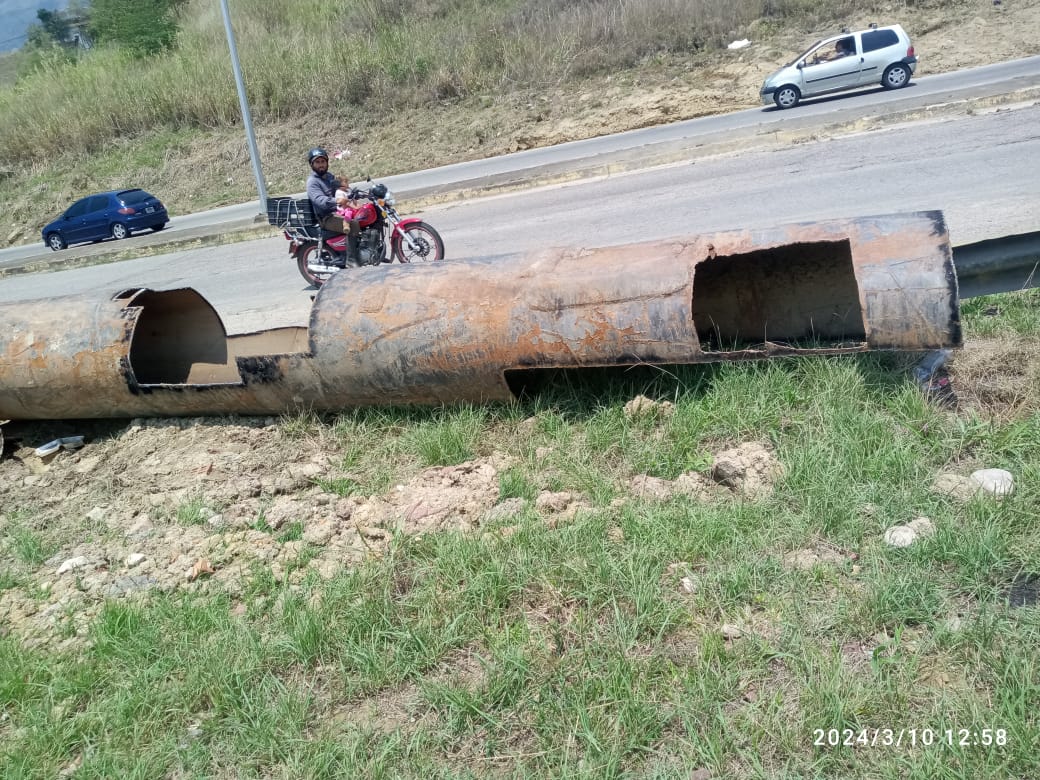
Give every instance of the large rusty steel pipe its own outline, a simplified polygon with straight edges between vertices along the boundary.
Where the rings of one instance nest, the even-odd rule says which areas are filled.
[[[0,418],[29,419],[279,413],[299,408],[329,410],[368,405],[499,401],[515,398],[529,370],[686,363],[885,350],[928,350],[961,344],[957,287],[946,224],[938,211],[776,227],[586,250],[552,249],[513,259],[365,268],[335,275],[316,294],[307,328],[287,328],[229,337],[215,310],[195,290],[128,290],[102,300],[81,296],[0,306]]]

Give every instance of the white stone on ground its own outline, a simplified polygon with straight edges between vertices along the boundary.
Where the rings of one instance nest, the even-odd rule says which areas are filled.
[[[1011,473],[1005,470],[992,468],[994,469],[984,469],[973,472],[970,477],[982,490],[991,495],[998,497],[1004,497],[1014,492],[1014,479]]]

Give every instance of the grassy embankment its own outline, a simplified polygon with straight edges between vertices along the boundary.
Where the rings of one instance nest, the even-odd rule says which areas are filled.
[[[547,397],[514,405],[425,412],[363,411],[328,418],[296,417],[282,423],[288,447],[315,447],[332,440],[345,453],[341,467],[351,478],[328,482],[326,490],[369,495],[407,478],[397,463],[450,464],[497,450],[519,459],[499,480],[500,499],[523,498],[525,508],[472,534],[444,533],[395,540],[388,555],[328,582],[313,576],[298,589],[282,585],[258,564],[239,599],[219,594],[157,595],[145,602],[111,601],[92,626],[86,651],[26,651],[12,638],[0,640],[0,774],[6,777],[53,777],[70,764],[84,777],[419,777],[512,776],[685,778],[701,767],[720,777],[1033,777],[1040,732],[1040,608],[1008,604],[1008,585],[1040,562],[1040,383],[1034,351],[1021,372],[1017,401],[1000,409],[975,405],[1000,371],[990,366],[981,385],[960,384],[968,407],[952,414],[928,407],[895,360],[881,356],[696,367],[620,383],[556,386]],[[764,500],[702,504],[679,498],[656,503],[627,492],[625,479],[640,472],[667,477],[704,467],[718,445],[750,440],[769,441],[786,470],[774,493]],[[1036,345],[1040,339],[1040,307],[1035,291],[972,301],[966,307],[968,337]],[[938,470],[965,471],[980,465],[1007,468],[1018,478],[1014,497],[959,504],[928,490]],[[18,587],[25,567],[34,568],[59,545],[60,531],[6,523],[3,588]],[[862,747],[814,747],[814,730],[933,729],[941,744]],[[529,502],[542,489],[576,491],[593,507],[551,528]],[[923,515],[933,518],[938,533],[906,550],[883,545],[884,528]],[[627,418],[620,407],[638,391],[675,402],[674,415]],[[842,560],[793,567],[784,554],[801,549],[842,551]],[[970,729],[991,745],[945,745],[944,730]],[[744,626],[743,638],[724,639],[725,623]],[[31,518],[40,507],[3,507]],[[194,503],[177,517],[194,523]],[[300,565],[314,554],[304,545]]]

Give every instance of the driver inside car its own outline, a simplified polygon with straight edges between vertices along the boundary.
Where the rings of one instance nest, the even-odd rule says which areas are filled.
[[[834,61],[854,53],[854,45],[850,39],[844,38],[836,41],[833,52],[825,52],[818,50],[813,59],[814,63]]]

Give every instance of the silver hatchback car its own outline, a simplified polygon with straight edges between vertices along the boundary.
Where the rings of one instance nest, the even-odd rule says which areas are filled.
[[[763,104],[775,103],[781,109],[794,107],[804,98],[878,84],[888,89],[905,87],[915,71],[918,60],[909,37],[900,25],[881,27],[873,25],[869,29],[853,32],[847,32],[818,41],[794,60],[772,74],[765,80],[760,93]]]

